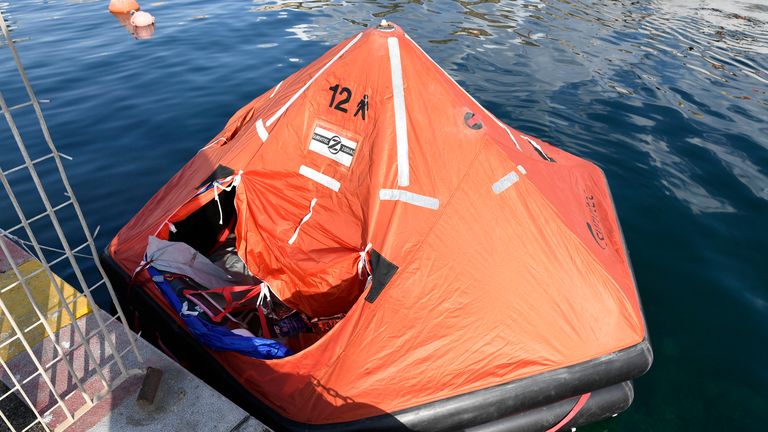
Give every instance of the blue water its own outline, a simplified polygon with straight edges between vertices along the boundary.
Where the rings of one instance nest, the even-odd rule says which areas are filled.
[[[768,420],[768,138],[768,5],[755,0],[526,1],[305,2],[165,1],[141,4],[158,19],[152,39],[136,40],[106,9],[106,1],[29,0],[0,5],[13,23],[22,56],[38,95],[52,101],[42,107],[59,150],[75,158],[65,164],[90,225],[102,227],[96,241],[102,248],[117,231],[195,152],[215,135],[234,111],[348,36],[387,17],[404,27],[425,50],[485,106],[510,125],[599,164],[609,179],[633,263],[656,357],[652,370],[636,382],[636,401],[624,415],[585,430],[600,431],[763,430]],[[0,49],[0,88],[12,105],[23,101],[6,49]],[[0,165],[7,169],[14,163],[11,138],[2,125]],[[0,227],[14,225],[10,210],[2,208]],[[41,145],[39,134],[30,133],[29,146]],[[24,193],[33,189],[23,181],[13,186]],[[19,109],[20,123],[35,124]],[[53,187],[51,195],[62,201],[61,191]]]

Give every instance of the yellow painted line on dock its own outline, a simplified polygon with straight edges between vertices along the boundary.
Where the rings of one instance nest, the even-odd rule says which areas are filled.
[[[47,333],[23,288],[14,271],[10,269],[4,272],[0,272],[0,291],[16,283],[16,285],[4,292],[0,293],[0,297],[22,331],[29,345],[33,347],[47,337]],[[56,291],[56,287],[45,271],[41,271],[27,280],[27,284],[34,300],[43,314],[47,317],[47,322],[55,332],[72,323],[68,315],[63,309],[63,305]],[[0,346],[0,356],[4,361],[8,361],[20,353],[25,351],[20,339],[16,339],[6,344],[9,339],[13,338],[16,334],[7,317],[0,310]],[[86,297],[81,295],[77,290],[57,276],[53,277],[60,288],[64,298],[71,308],[76,319],[88,314],[91,310]],[[43,268],[42,263],[28,255],[17,263],[21,274],[25,277],[30,274]]]

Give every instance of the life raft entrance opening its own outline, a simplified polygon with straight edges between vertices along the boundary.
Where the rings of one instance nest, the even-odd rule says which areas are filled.
[[[314,316],[289,306],[278,297],[266,281],[253,274],[238,253],[235,229],[238,219],[235,201],[238,181],[230,176],[214,180],[200,189],[195,197],[177,210],[167,223],[168,229],[158,233],[158,238],[150,240],[147,252],[147,266],[152,279],[169,302],[180,304],[180,314],[192,331],[203,343],[212,348],[227,350],[230,341],[232,350],[262,358],[262,353],[249,346],[243,351],[241,345],[250,339],[254,344],[261,338],[272,341],[288,349],[284,351],[274,347],[264,359],[279,358],[305,350],[323,337],[344,318],[346,311],[328,316]],[[366,280],[361,280],[358,288],[358,297],[365,287]],[[189,325],[191,320],[199,320],[203,325]],[[209,339],[218,337],[220,341],[214,342]]]

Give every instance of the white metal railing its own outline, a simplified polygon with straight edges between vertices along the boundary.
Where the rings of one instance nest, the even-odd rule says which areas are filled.
[[[0,10],[0,53],[8,52],[17,69],[28,99],[9,107],[0,91],[0,106],[23,163],[8,169],[0,168],[0,179],[5,195],[0,207],[17,216],[19,223],[11,227],[0,229],[0,246],[15,276],[15,281],[0,287],[0,319],[12,328],[12,335],[5,335],[0,341],[0,350],[12,344],[21,344],[34,367],[34,372],[24,378],[0,354],[0,370],[5,382],[0,391],[0,421],[11,430],[64,430],[130,375],[143,372],[136,368],[142,361],[135,342],[135,336],[129,329],[113,289],[100,263],[92,235],[66,176],[61,158],[72,159],[58,152],[51,138],[41,110],[41,102],[49,102],[37,98],[27,77],[4,16]],[[33,109],[46,145],[43,155],[32,159],[12,112]],[[28,203],[32,195],[46,210],[27,218],[20,201],[9,181],[9,175],[27,175],[24,181],[33,183],[37,195],[26,192],[21,201]],[[7,291],[21,287],[34,312],[36,322],[22,327],[15,315],[16,311],[2,297]],[[56,298],[54,311],[44,310],[35,299],[31,280],[46,274]],[[45,171],[45,179],[56,173],[65,190],[66,201],[53,205],[37,169],[46,161],[55,166]],[[28,406],[33,418],[28,424],[17,425],[11,417],[19,413],[3,412],[5,398],[18,398]],[[26,249],[42,266],[26,274],[15,261],[7,241],[12,241]],[[62,283],[50,267],[55,265],[66,265],[76,280],[79,293],[73,298],[66,298]],[[28,340],[27,334],[39,325],[45,329],[45,342],[55,350],[50,359],[35,351],[36,342]],[[77,324],[77,315],[73,306],[84,297],[93,312],[87,317],[97,324],[91,332]],[[116,316],[110,317],[99,310],[92,291],[98,288],[106,290],[117,311]],[[59,211],[71,207],[83,232],[66,234],[62,226]],[[56,314],[69,319],[68,331],[74,332],[72,340],[64,343],[58,334],[61,328],[54,328],[49,321]],[[44,384],[53,397],[44,407],[26,390],[34,380],[38,388]],[[46,221],[52,226],[60,247],[43,246],[38,239],[50,237],[53,232],[32,228],[37,221]],[[63,365],[74,388],[57,386],[51,374],[58,365]],[[78,263],[78,258],[93,260],[98,281],[88,284],[86,274]],[[81,349],[89,367],[77,366],[71,355]],[[74,248],[70,247],[70,238],[84,236],[85,241]],[[95,338],[105,349],[97,356],[92,345]],[[64,418],[51,425],[51,415],[56,409]],[[6,154],[11,151],[11,143],[0,142],[0,149]],[[85,403],[75,404],[71,402],[73,394],[79,394]],[[126,358],[132,354],[136,359],[129,363]],[[93,381],[101,384],[94,391]],[[124,347],[118,348],[118,338]]]

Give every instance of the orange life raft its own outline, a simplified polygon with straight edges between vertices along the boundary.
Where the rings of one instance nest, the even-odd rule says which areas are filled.
[[[632,397],[631,380],[648,370],[652,357],[639,301],[612,201],[602,170],[593,164],[504,125],[470,96],[398,27],[387,23],[355,35],[239,110],[223,129],[137,213],[108,246],[105,256],[133,327],[276,429],[315,430],[436,430],[514,428],[529,430],[569,427],[594,421],[626,409]],[[150,236],[186,244],[205,256],[232,235],[238,256],[275,299],[309,319],[345,315],[331,330],[283,358],[267,360],[204,345],[195,338],[153,280],[144,261]]]

